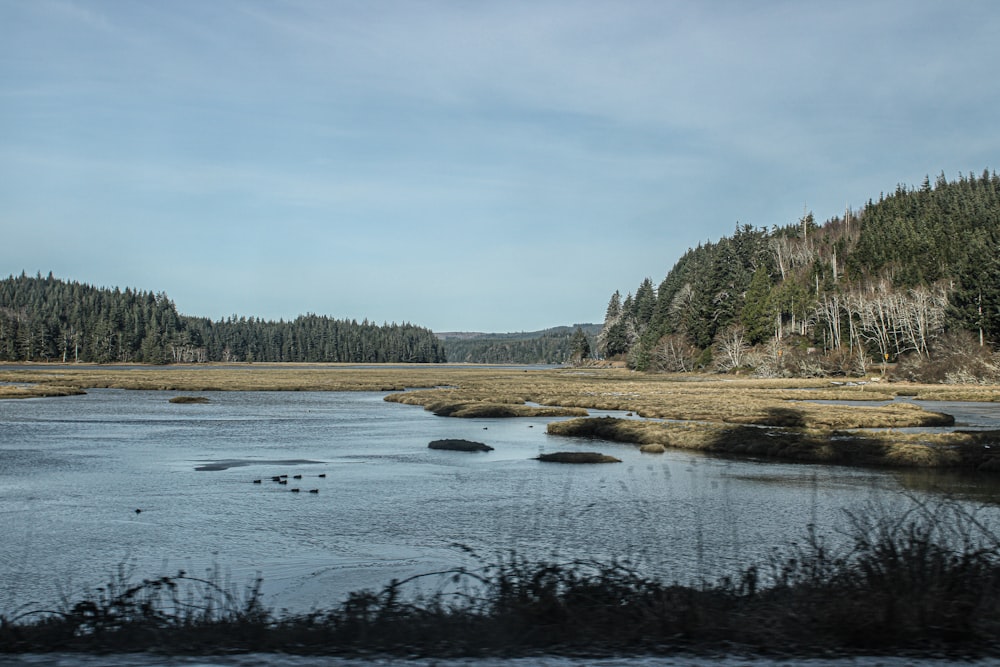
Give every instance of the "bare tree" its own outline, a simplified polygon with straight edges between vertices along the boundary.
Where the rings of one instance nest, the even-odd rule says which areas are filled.
[[[774,254],[775,260],[781,275],[781,279],[785,280],[787,271],[790,267],[789,263],[790,259],[790,240],[787,236],[781,235],[779,236],[772,236],[769,241],[770,248]]]
[[[816,319],[824,323],[826,331],[828,335],[828,341],[827,345],[829,349],[836,349],[840,348],[842,339],[841,330],[841,317],[844,307],[841,299],[841,295],[837,293],[825,294],[822,299],[817,305],[815,309]]]
[[[727,328],[719,334],[717,345],[719,353],[718,367],[723,371],[739,368],[745,365],[751,348],[748,344],[742,326],[734,325]]]
[[[885,279],[867,290],[853,292],[848,297],[848,313],[852,334],[859,343],[866,343],[877,348],[882,360],[908,352],[915,352],[921,356],[929,355],[929,345],[944,329],[947,295],[943,286],[913,288],[904,293],[894,291]]]
[[[920,286],[909,290],[906,299],[900,303],[902,327],[912,346],[920,356],[927,356],[929,352],[929,343],[939,336],[944,329],[946,311],[948,304],[947,294],[942,284],[931,288]]]
[[[654,347],[651,353],[651,365],[656,370],[667,372],[689,372],[694,370],[697,351],[686,339],[682,334],[671,334],[661,338]]]

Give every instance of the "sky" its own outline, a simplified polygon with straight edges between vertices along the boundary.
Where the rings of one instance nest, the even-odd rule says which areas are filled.
[[[903,186],[1000,168],[1000,94],[996,64],[1000,2],[909,0],[405,0],[0,0],[0,276],[40,273],[92,285],[167,293],[182,314],[218,319],[236,315],[288,320],[306,312],[349,319],[418,324],[439,331],[526,331],[601,320],[613,291],[633,291],[646,276],[658,284],[687,249],[732,234],[738,224],[769,228],[793,224],[808,210],[820,223]]]

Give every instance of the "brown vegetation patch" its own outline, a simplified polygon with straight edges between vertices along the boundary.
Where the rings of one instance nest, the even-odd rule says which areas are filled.
[[[176,396],[169,399],[169,402],[175,404],[203,404],[211,402],[207,397],[197,396]]]
[[[11,398],[29,398],[52,397],[60,397],[85,394],[86,392],[77,387],[70,387],[54,385],[0,385],[0,399]]]
[[[797,428],[768,428],[714,424],[647,422],[604,417],[549,423],[548,432],[555,435],[591,438],[643,445],[653,444],[714,454],[747,456],[790,461],[833,464],[899,467],[956,468],[1000,471],[1000,431],[961,431],[950,433],[916,434],[891,431],[838,431]]]
[[[550,462],[580,464],[620,463],[621,460],[611,456],[596,452],[555,452],[538,455],[537,460],[545,462]]]
[[[547,407],[531,406],[521,403],[480,400],[464,400],[454,398],[456,390],[429,390],[425,391],[391,394],[385,397],[385,401],[421,406],[438,416],[468,418],[554,417],[571,416],[588,416],[587,410],[580,408]]]
[[[484,443],[460,439],[444,439],[430,442],[428,446],[430,449],[454,451],[469,452],[484,452],[493,451],[494,448]]]

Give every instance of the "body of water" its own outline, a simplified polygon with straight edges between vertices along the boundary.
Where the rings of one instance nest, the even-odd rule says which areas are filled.
[[[532,559],[632,559],[652,574],[683,583],[730,573],[805,535],[808,523],[832,533],[843,524],[843,510],[900,503],[904,492],[924,497],[946,491],[974,501],[997,502],[995,478],[718,459],[679,451],[649,456],[628,445],[560,438],[544,432],[548,419],[443,419],[416,407],[383,402],[383,393],[286,392],[208,392],[209,404],[171,404],[178,392],[104,390],[73,397],[0,401],[0,569],[0,613],[49,606],[109,580],[123,564],[141,578],[185,571],[199,575],[214,564],[237,585],[262,574],[267,605],[298,611],[332,606],[351,590],[380,587],[393,578],[494,561],[498,555],[516,553]],[[541,452],[594,449],[623,459],[621,464],[578,466],[542,463],[532,459]],[[475,454],[430,450],[427,443],[440,438],[464,438],[488,443],[495,451]],[[287,486],[270,480],[288,474]]]

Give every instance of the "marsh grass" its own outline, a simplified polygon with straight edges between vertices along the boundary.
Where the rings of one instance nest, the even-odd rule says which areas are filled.
[[[836,428],[871,428],[927,425],[927,413],[912,405],[873,406],[871,402],[892,400],[898,394],[931,400],[999,401],[999,387],[918,385],[905,383],[832,384],[825,380],[788,379],[772,380],[711,376],[637,374],[623,369],[548,369],[528,370],[438,365],[393,366],[250,364],[243,366],[110,367],[92,366],[47,368],[36,365],[0,372],[0,381],[48,387],[148,389],[186,391],[373,391],[398,392],[419,387],[423,391],[389,395],[388,400],[424,406],[450,416],[519,416],[550,415],[558,408],[631,411],[643,417],[741,423],[772,423],[789,404],[806,424]],[[850,406],[819,405],[820,400],[848,400],[856,403]]]
[[[548,433],[561,436],[598,439],[638,445],[658,445],[720,455],[748,456],[758,458],[814,463],[896,467],[974,469],[991,472],[1000,471],[1000,431],[958,431],[946,433],[906,433],[895,431],[834,431],[818,429],[787,427],[764,428],[756,426],[643,421],[603,417],[553,422],[548,425]]]
[[[386,397],[386,401],[421,406],[437,416],[467,418],[551,417],[574,416],[585,416],[589,414],[586,409],[577,407],[545,407],[525,405],[524,402],[501,402],[485,400],[460,400],[423,396],[424,392],[410,392],[401,394],[392,394]]]
[[[201,396],[176,396],[169,399],[169,402],[175,404],[205,404],[210,402],[209,398]]]
[[[546,652],[601,653],[746,651],[790,655],[817,655],[907,651],[967,656],[1000,654],[1000,539],[978,515],[953,502],[911,503],[895,512],[874,506],[846,515],[845,539],[836,550],[813,529],[761,563],[749,563],[737,572],[714,581],[676,582],[667,571],[650,577],[635,562],[529,561],[512,553],[475,569],[460,568],[390,582],[384,589],[356,591],[330,609],[301,614],[278,614],[262,606],[259,581],[238,596],[212,578],[200,579],[183,574],[132,583],[124,574],[80,601],[53,612],[36,611],[0,620],[0,648],[3,652],[76,651],[159,651],[168,653],[254,651],[330,654],[478,655]]]
[[[865,381],[834,384],[822,379],[752,379],[727,376],[651,375],[610,368],[524,370],[467,366],[428,365],[394,366],[250,364],[244,366],[110,367],[42,367],[35,365],[0,373],[0,382],[32,383],[38,392],[105,387],[191,391],[246,391],[255,390],[310,391],[391,391],[384,400],[422,407],[442,417],[585,417],[589,410],[617,410],[631,412],[645,418],[680,422],[684,424],[615,424],[589,421],[550,425],[550,433],[686,448],[721,454],[840,464],[1000,469],[1000,460],[991,453],[998,438],[995,433],[913,436],[895,432],[870,430],[953,425],[954,419],[907,402],[876,405],[902,395],[919,399],[1000,401],[1000,387],[939,386]],[[819,403],[832,400],[849,401],[849,405]]]
[[[77,387],[69,387],[54,385],[0,385],[0,399],[9,398],[32,398],[55,397],[62,397],[74,395],[83,395],[85,391]]]

